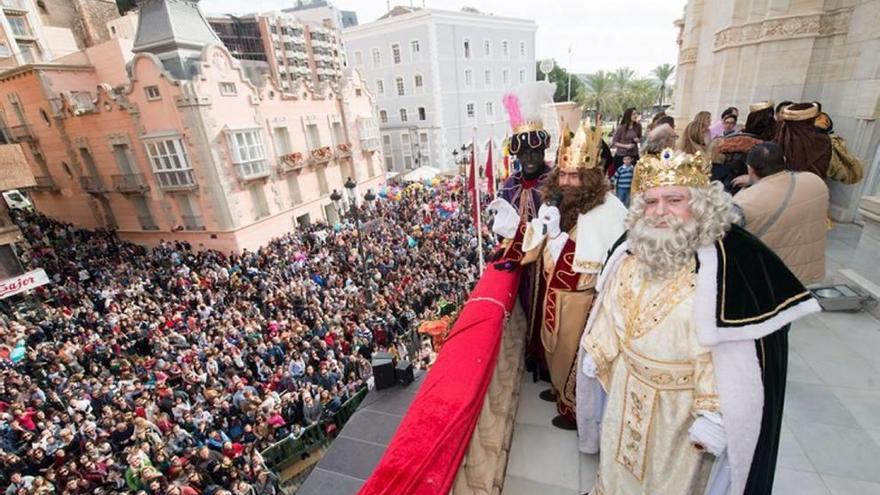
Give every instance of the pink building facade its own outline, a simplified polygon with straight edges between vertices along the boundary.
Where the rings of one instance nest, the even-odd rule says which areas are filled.
[[[114,39],[63,59],[64,64],[30,65],[0,74],[1,113],[12,139],[22,143],[37,182],[31,197],[40,212],[88,228],[116,228],[122,238],[148,245],[171,239],[187,240],[194,246],[230,251],[252,250],[298,227],[320,221],[335,222],[338,213],[328,197],[334,189],[341,191],[348,176],[358,184],[359,196],[385,183],[372,96],[355,71],[346,71],[337,83],[317,84],[301,81],[286,91],[269,79],[261,88],[254,85],[222,44],[210,43],[177,58],[186,62],[187,77],[175,77],[167,64],[168,52],[156,54],[141,49],[133,56],[131,40]]]

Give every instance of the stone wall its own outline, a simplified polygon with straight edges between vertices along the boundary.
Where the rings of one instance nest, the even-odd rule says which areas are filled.
[[[676,24],[680,31],[679,54],[674,111],[677,119],[685,123],[699,111],[709,110],[715,119],[728,106],[737,106],[744,116],[750,103],[762,100],[820,101],[834,121],[836,132],[847,139],[850,151],[862,159],[867,170],[865,181],[851,187],[832,182],[832,216],[837,220],[850,221],[854,219],[860,197],[865,194],[877,194],[880,183],[880,172],[875,165],[880,138],[880,56],[880,26],[876,21],[880,13],[880,0],[807,0],[793,1],[771,0],[688,0],[683,19]]]
[[[70,28],[73,32],[79,49],[83,49],[100,43],[111,38],[106,22],[120,17],[115,0],[42,0],[43,8],[39,9],[41,19],[45,25],[49,26]]]

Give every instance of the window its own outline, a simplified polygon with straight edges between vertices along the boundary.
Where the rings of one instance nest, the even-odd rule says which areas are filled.
[[[505,87],[509,84],[509,70],[505,68],[502,72],[502,82]]]
[[[295,174],[288,174],[286,181],[287,181],[288,193],[290,197],[290,201],[292,206],[298,205],[303,202],[302,195],[299,183],[299,177]]]
[[[263,184],[257,183],[248,187],[253,208],[254,218],[259,219],[269,216],[269,208],[265,193]]]
[[[39,47],[34,43],[30,42],[19,42],[20,53],[23,59],[26,64],[31,64],[38,63],[41,59],[41,51]]]
[[[419,89],[423,87],[423,76],[419,74],[418,74],[414,76],[414,84],[415,88]]]
[[[220,89],[220,93],[224,96],[233,96],[237,94],[237,89],[235,83],[227,82],[219,82]]]
[[[181,137],[146,141],[145,144],[153,172],[160,187],[166,189],[184,188],[195,186],[195,180],[191,166],[188,162],[185,146]]]
[[[503,40],[505,41],[502,41],[502,56],[506,58],[510,57],[509,56],[509,43],[507,40]]]
[[[486,69],[484,73],[484,83],[487,87],[492,85],[491,69]]]
[[[358,67],[362,67],[363,65],[363,59],[362,52],[357,50],[354,54],[354,61],[356,66]]]
[[[379,113],[380,122],[382,123],[386,123],[388,122],[388,118],[387,111],[385,110],[380,110]]]
[[[233,154],[233,162],[240,178],[247,179],[266,176],[269,172],[268,165],[265,155],[261,132],[257,129],[247,129],[249,130],[231,131],[228,135]]]
[[[405,108],[401,108],[400,111],[400,116],[401,122],[407,122],[408,120],[407,116],[407,112]]]
[[[22,16],[16,16],[9,15],[7,18],[14,35],[18,37],[32,37],[31,31],[27,22],[26,18]]]
[[[276,155],[281,156],[294,152],[291,145],[290,135],[287,127],[275,127],[273,130],[273,137]]]
[[[471,58],[471,50],[470,41],[468,40],[464,40],[463,44],[464,52],[464,58]]]
[[[320,192],[322,196],[329,194],[329,187],[326,175],[326,167],[317,167],[316,173],[318,181],[319,187]]]
[[[372,56],[373,66],[377,67],[381,65],[381,53],[379,49],[378,48],[374,48],[372,52]]]
[[[114,157],[121,173],[126,175],[133,174],[135,169],[132,165],[129,155],[129,149],[127,144],[113,144],[112,146]]]
[[[307,145],[310,150],[322,147],[320,134],[317,124],[311,123],[306,125],[306,135]]]
[[[413,40],[410,44],[412,59],[416,59],[420,58],[420,44],[418,40]]]
[[[157,100],[161,98],[160,92],[158,86],[145,86],[145,92],[147,99],[151,101]]]
[[[393,157],[391,147],[391,139],[390,135],[382,135],[382,148],[386,169],[388,172],[393,171],[394,166],[393,161]]]
[[[494,106],[493,102],[486,102],[485,109],[486,107],[486,116],[490,118],[494,116]]]
[[[7,44],[3,43],[0,43],[0,58],[5,58],[11,56],[11,52]]]
[[[341,121],[334,121],[331,126],[331,130],[333,138],[333,144],[339,145],[348,142]]]
[[[401,77],[397,77],[395,81],[396,83],[396,87],[398,96],[405,96],[405,90],[404,79]]]
[[[475,116],[475,105],[472,103],[468,103],[466,106],[466,110],[467,116],[469,119],[473,119]]]
[[[520,48],[519,52],[521,57],[525,57],[526,55],[526,43],[523,41],[521,41],[519,46]]]
[[[376,89],[378,94],[384,94],[384,81],[382,80],[377,80],[376,83]]]
[[[425,121],[426,119],[426,111],[425,107],[418,107],[418,116],[420,121]]]
[[[483,48],[484,56],[488,58],[489,57],[491,57],[491,44],[489,40],[484,40],[483,44]]]
[[[524,84],[526,76],[526,72],[525,69],[520,69],[519,74],[519,82]]]
[[[430,155],[429,136],[427,132],[419,132],[419,147],[420,159],[421,165],[430,166]]]
[[[394,64],[398,64],[401,63],[401,58],[400,45],[398,44],[393,44],[391,48],[392,52],[392,59]]]
[[[465,85],[467,86],[471,86],[473,82],[472,74],[472,70],[470,69],[466,69],[464,73]]]

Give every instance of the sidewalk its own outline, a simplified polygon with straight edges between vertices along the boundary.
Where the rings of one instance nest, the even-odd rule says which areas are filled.
[[[789,365],[783,428],[773,495],[860,495],[880,492],[880,321],[865,313],[822,313],[796,322],[790,334]],[[503,494],[573,495],[587,493],[593,484],[598,457],[578,454],[575,434],[552,427],[549,422],[555,414],[554,405],[538,399],[538,392],[547,387],[545,383],[532,383],[530,376],[525,376],[523,382]],[[829,233],[828,272],[831,277],[852,259],[859,236],[859,227],[852,225],[840,225]]]

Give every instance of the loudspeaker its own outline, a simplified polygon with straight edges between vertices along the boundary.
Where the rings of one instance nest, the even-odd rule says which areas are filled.
[[[397,365],[395,369],[395,375],[397,382],[403,385],[407,385],[413,382],[414,378],[414,371],[413,366],[411,362],[407,360],[401,360]]]
[[[372,366],[376,389],[380,390],[392,387],[395,383],[395,371],[393,361],[390,355],[383,353],[378,353],[373,357]],[[384,358],[383,354],[388,355],[387,359]]]

